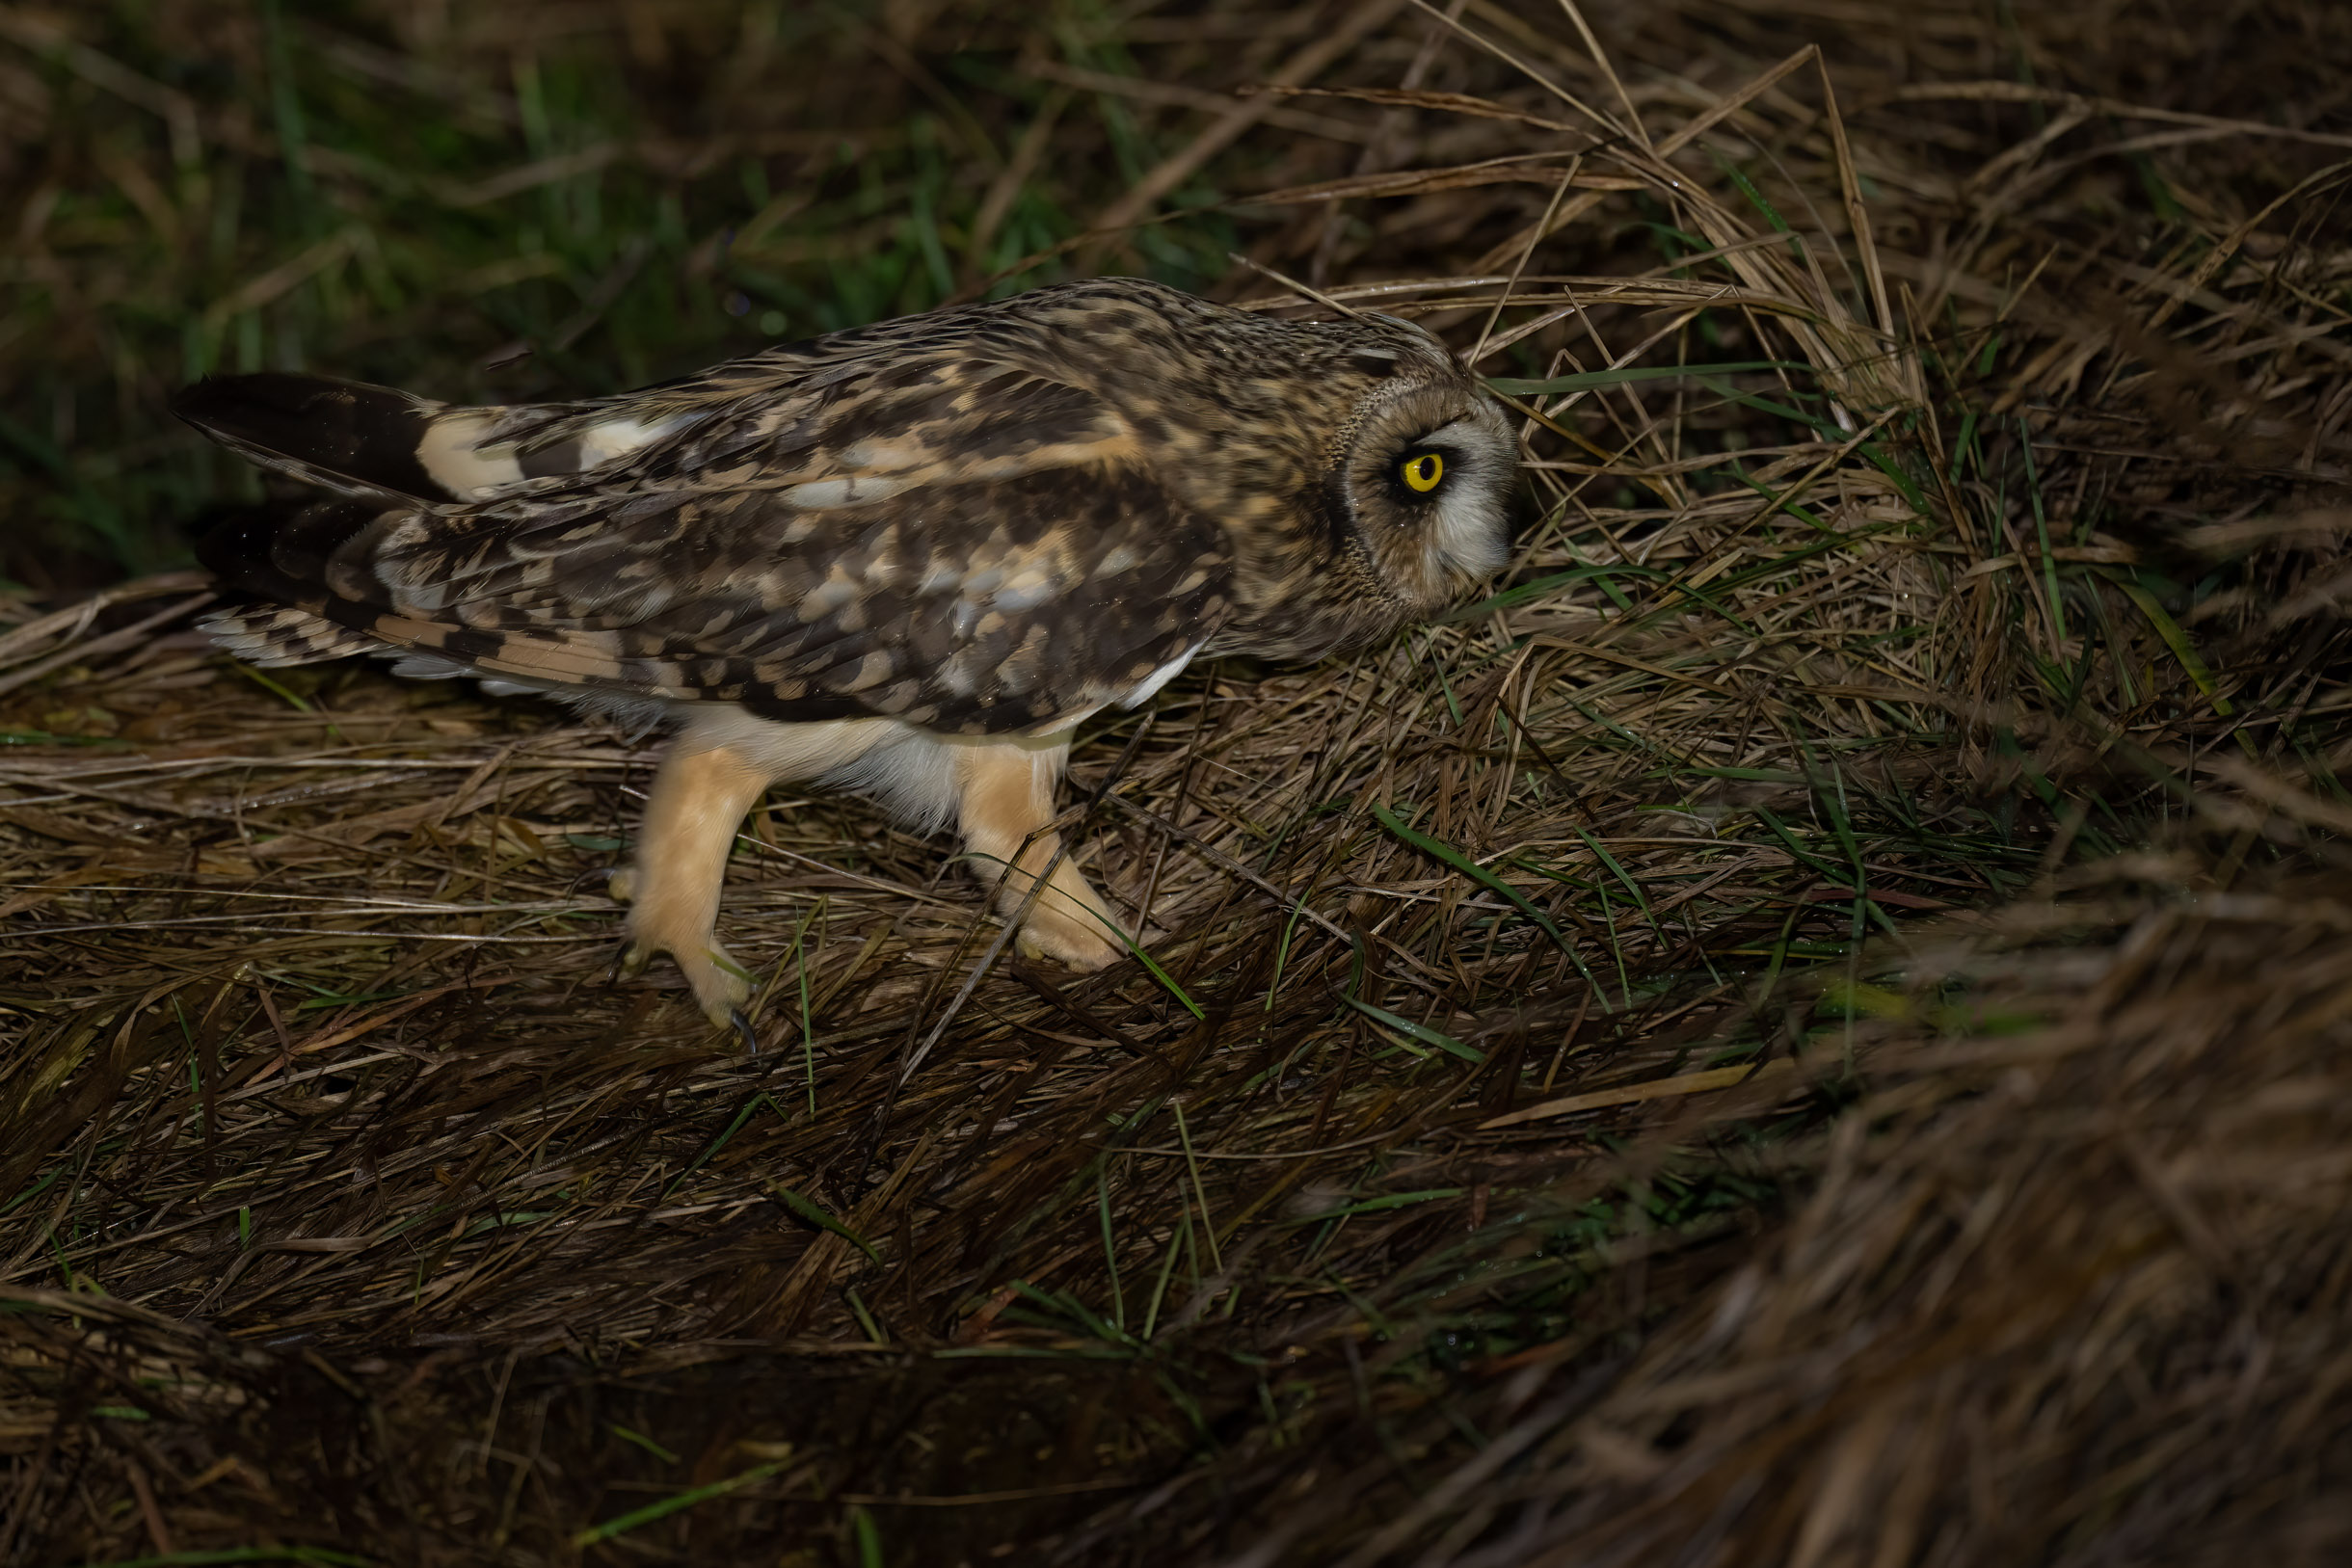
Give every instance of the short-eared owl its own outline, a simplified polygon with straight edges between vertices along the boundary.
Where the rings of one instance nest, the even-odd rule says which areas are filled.
[[[1309,658],[1370,642],[1434,612],[1502,562],[1516,444],[1501,410],[1430,334],[1390,316],[1303,324],[1228,308],[1143,280],[1100,279],[765,349],[689,378],[613,397],[528,406],[460,408],[377,387],[278,373],[207,380],[181,393],[174,412],[246,458],[335,493],[294,514],[216,531],[200,553],[225,581],[259,599],[207,622],[220,647],[262,666],[382,652],[406,676],[480,678],[487,691],[545,693],[591,709],[668,718],[678,730],[653,787],[631,868],[612,884],[628,904],[625,970],[670,952],[713,1021],[735,1019],[749,991],[712,935],[726,859],[738,826],[772,783],[792,779],[865,789],[919,824],[955,823],[1009,917],[1028,905],[1023,947],[1086,970],[1122,955],[1126,926],[1065,857],[1031,899],[1031,879],[1058,851],[1047,825],[1075,726],[1109,704],[1141,704],[1197,657]]]

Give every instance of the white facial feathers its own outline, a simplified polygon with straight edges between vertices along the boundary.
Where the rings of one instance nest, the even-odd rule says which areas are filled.
[[[1397,379],[1376,385],[1358,407],[1342,462],[1341,488],[1357,536],[1379,561],[1383,582],[1429,612],[1503,565],[1508,552],[1510,492],[1516,482],[1517,442],[1501,406],[1460,383]]]
[[[1484,577],[1504,565],[1508,547],[1503,499],[1516,465],[1516,443],[1503,419],[1491,411],[1483,410],[1450,423],[1425,439],[1425,445],[1453,448],[1459,454],[1460,483],[1441,485],[1436,494],[1430,543],[1454,569],[1472,578]]]

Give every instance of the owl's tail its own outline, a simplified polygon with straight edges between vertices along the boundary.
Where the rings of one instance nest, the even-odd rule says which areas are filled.
[[[209,613],[198,623],[217,648],[240,662],[257,667],[272,668],[323,662],[361,654],[390,652],[390,646],[376,638],[336,625],[307,611],[284,606],[259,604]]]
[[[267,468],[348,495],[402,498],[436,506],[483,501],[509,485],[576,474],[620,458],[693,421],[691,414],[647,419],[622,401],[471,407],[441,403],[387,387],[289,373],[266,372],[206,379],[183,389],[172,402],[173,412],[215,440]]]
[[[357,499],[327,498],[306,503],[282,500],[230,510],[196,545],[198,559],[227,585],[256,598],[212,612],[200,623],[216,646],[245,663],[265,667],[299,665],[385,651],[390,646],[364,629],[363,605],[338,604],[324,585],[334,549],[386,517],[396,517],[403,507]],[[339,608],[346,622],[332,618]]]
[[[461,504],[487,486],[514,477],[511,460],[502,474],[474,451],[468,438],[512,411],[452,407],[388,388],[281,372],[207,379],[180,391],[172,411],[208,437],[271,471],[334,492],[234,509],[197,543],[198,558],[229,587],[253,598],[209,614],[200,624],[218,648],[244,662],[267,668],[397,651],[369,628],[385,605],[363,564],[368,538],[425,508]]]
[[[388,607],[381,584],[374,582],[363,558],[374,531],[415,514],[414,504],[338,497],[304,502],[285,501],[234,509],[197,543],[197,557],[227,585],[250,597],[206,615],[199,624],[219,649],[245,663],[264,668],[309,664],[364,654],[394,658],[394,674],[437,679],[473,673],[468,663],[388,639],[378,628]]]
[[[203,625],[218,646],[246,662],[276,667],[398,650],[369,629],[388,604],[368,565],[371,545],[383,532],[423,510],[461,509],[494,498],[508,486],[579,473],[643,446],[691,419],[639,417],[619,401],[474,408],[446,404],[376,385],[274,372],[209,378],[185,388],[172,402],[173,412],[210,438],[269,470],[334,492],[331,497],[241,509],[199,542],[198,557],[228,585],[262,600],[215,612]],[[409,674],[455,674],[462,665],[429,660]]]
[[[415,514],[414,504],[328,497],[308,503],[284,502],[236,509],[197,543],[197,557],[228,586],[251,597],[210,613],[199,623],[217,648],[242,662],[263,668],[311,664],[364,654],[395,659],[394,674],[439,679],[474,673],[467,663],[382,636],[379,626],[389,605],[363,560],[374,531]]]
[[[288,373],[258,373],[203,380],[181,390],[172,402],[173,412],[213,439],[266,468],[346,494],[402,497],[440,505],[470,498],[477,489],[516,475],[499,472],[476,453],[471,439],[508,411],[450,406],[386,387]]]

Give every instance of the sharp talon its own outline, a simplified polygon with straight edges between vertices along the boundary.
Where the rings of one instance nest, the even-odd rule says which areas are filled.
[[[727,1016],[727,1023],[733,1026],[743,1043],[747,1054],[759,1055],[759,1046],[757,1036],[750,1020],[740,1007],[730,1007]]]
[[[615,952],[608,983],[616,983],[625,979],[633,979],[642,971],[652,956],[653,949],[639,945],[631,940],[625,940]]]

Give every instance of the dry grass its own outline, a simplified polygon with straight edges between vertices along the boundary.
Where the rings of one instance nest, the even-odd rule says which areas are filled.
[[[2281,2],[2215,32],[2092,7],[2005,20],[1968,5],[1678,4],[1577,13],[1470,2],[1454,22],[1406,5],[1207,13],[1240,40],[1110,86],[1036,49],[1038,78],[1151,115],[1156,153],[1050,241],[1064,256],[1158,265],[1124,226],[1201,197],[1264,267],[1430,322],[1522,404],[1540,514],[1493,598],[1344,666],[1203,672],[1080,745],[1071,798],[1097,881],[1161,930],[1152,957],[1086,979],[1000,960],[970,880],[856,801],[772,799],[741,837],[724,924],[762,981],[758,1058],[710,1034],[675,985],[605,983],[615,915],[598,890],[624,848],[650,757],[621,734],[358,668],[258,678],[214,659],[187,628],[204,579],[151,575],[61,608],[27,598],[0,622],[0,1562],[110,1562],[216,1547],[393,1563],[622,1560],[1840,1564],[2330,1560],[2352,1543],[2345,1061],[2346,472],[2352,228],[2341,216],[2343,22]],[[1087,37],[1145,42],[1209,25],[1151,12]],[[510,43],[409,41],[455,72]],[[622,44],[637,9],[587,5],[573,20]],[[1239,267],[1217,287],[1287,310],[1297,299]],[[1214,96],[1251,81],[1328,92]]]

